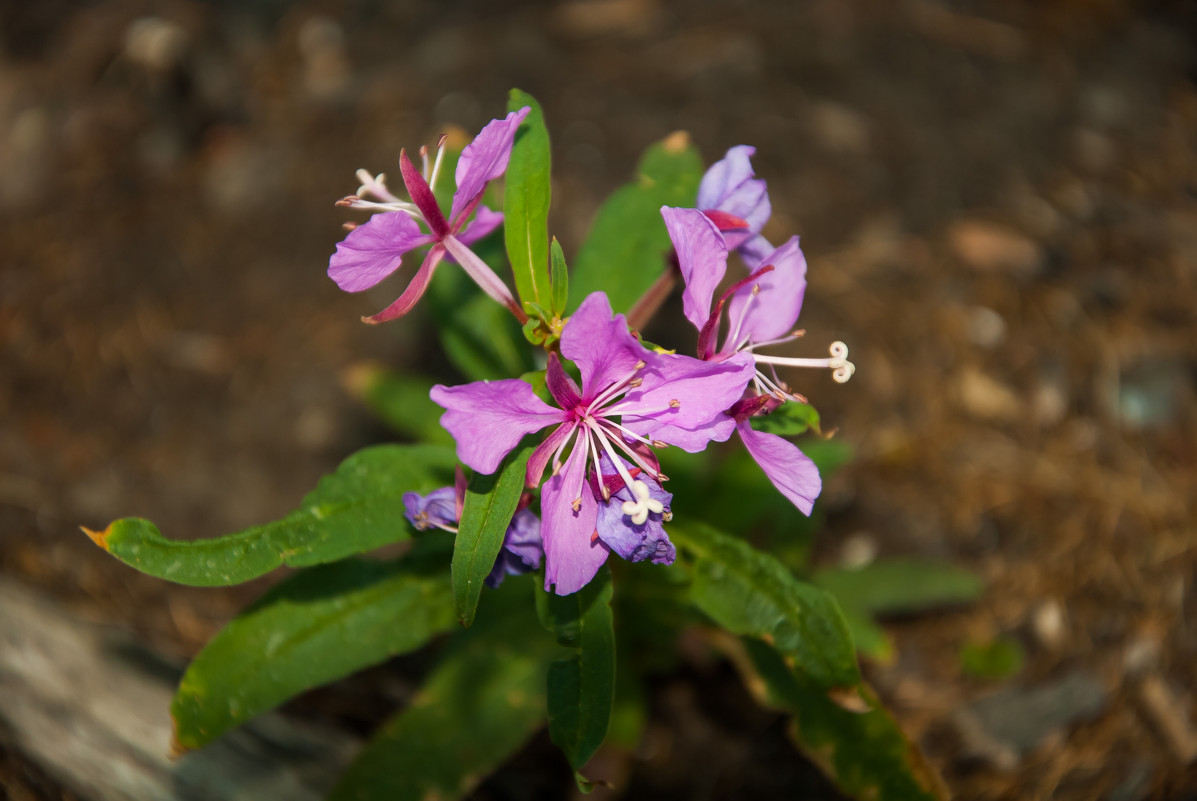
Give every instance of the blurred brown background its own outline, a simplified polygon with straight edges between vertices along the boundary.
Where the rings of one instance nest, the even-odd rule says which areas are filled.
[[[261,586],[209,592],[168,586],[117,565],[78,532],[128,514],[152,518],[171,537],[210,536],[278,517],[351,450],[386,436],[340,384],[343,368],[364,359],[444,371],[421,315],[377,329],[356,322],[393,299],[394,281],[365,296],[342,295],[323,273],[347,215],[331,203],[356,188],[355,168],[394,171],[399,148],[431,143],[448,124],[471,131],[503,111],[508,87],[520,86],[542,101],[555,146],[554,231],[573,254],[601,198],[626,179],[648,143],[686,128],[710,163],[733,144],[753,144],[773,201],[772,240],[799,233],[811,267],[802,325],[815,337],[848,341],[858,373],[844,388],[819,375],[800,386],[859,456],[827,489],[820,561],[900,554],[945,558],[979,571],[990,589],[975,607],[890,623],[899,656],[868,674],[961,798],[1196,798],[1194,699],[1197,448],[1197,3],[1149,2],[590,0],[552,4],[444,0],[214,3],[44,0],[0,5],[0,571],[57,599],[70,613],[127,629],[173,660],[189,656]],[[653,725],[674,732],[671,749],[632,760],[629,797],[797,797],[775,774],[788,755],[778,723],[709,702],[701,675],[664,687]],[[76,797],[22,752],[20,734],[0,731],[0,779],[11,799]],[[960,670],[961,643],[1014,637],[1028,654],[1025,670],[1004,684],[968,679]],[[1060,714],[1011,742],[984,713],[958,714],[996,692],[1016,716],[1061,704]],[[538,798],[565,792],[569,776],[557,764]],[[691,786],[695,761],[711,765],[702,788]],[[729,694],[735,679],[709,678]]]

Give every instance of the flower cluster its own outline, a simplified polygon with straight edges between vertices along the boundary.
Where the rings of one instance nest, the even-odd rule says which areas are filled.
[[[504,575],[539,569],[543,551],[546,588],[563,595],[578,591],[594,577],[612,551],[627,560],[671,564],[677,554],[664,529],[674,514],[655,450],[671,445],[693,453],[737,435],[773,485],[803,513],[809,514],[822,486],[817,467],[795,445],[780,436],[755,429],[750,420],[802,399],[777,375],[777,367],[824,367],[841,383],[855,370],[842,343],[833,343],[828,359],[801,359],[763,354],[762,349],[794,340],[803,332],[794,330],[804,297],[806,262],[795,236],[776,248],[760,233],[772,213],[765,182],[753,176],[751,147],[738,146],[710,168],[701,181],[694,208],[660,209],[675,251],[672,263],[683,282],[683,313],[697,330],[697,354],[693,357],[646,347],[601,291],[584,298],[548,351],[545,373],[546,401],[527,382],[515,378],[432,388],[431,398],[445,410],[440,423],[455,439],[459,461],[480,475],[494,473],[526,436],[547,432],[530,456],[525,477],[528,492],[539,491],[540,519],[521,503],[488,582],[495,586]],[[379,213],[351,230],[330,261],[329,274],[347,292],[368,289],[398,268],[407,251],[429,247],[407,290],[385,310],[364,320],[375,323],[405,315],[422,295],[440,261],[453,258],[490,295],[523,322],[528,318],[502,281],[468,246],[500,225],[503,216],[478,204],[488,182],[503,174],[527,107],[488,124],[462,154],[456,170],[457,190],[447,217],[440,211],[432,191],[442,160],[444,140],[431,167],[425,150],[423,174],[401,153],[399,168],[412,201],[401,201],[386,188],[385,178],[360,171],[361,189],[340,204]],[[408,519],[417,529],[438,528],[454,531],[461,514],[462,481],[457,486],[405,497]],[[729,256],[736,253],[746,269],[742,276],[726,282]]]

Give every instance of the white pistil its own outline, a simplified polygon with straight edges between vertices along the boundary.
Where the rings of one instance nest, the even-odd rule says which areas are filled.
[[[848,360],[848,349],[845,343],[837,341],[831,344],[829,350],[831,356],[827,359],[813,359],[765,356],[753,353],[754,358],[758,364],[768,364],[782,366],[818,368],[828,368],[832,370],[832,377],[838,383],[846,383],[852,376],[855,371],[855,365]]]
[[[627,455],[629,459],[645,472],[659,481],[665,480],[664,476],[656,469],[650,466],[644,457],[629,446],[627,442],[620,436],[611,431],[604,431],[612,442],[619,446]],[[603,419],[600,424],[609,424],[618,428],[618,426],[608,419]]]
[[[594,432],[602,444],[613,465],[627,487],[631,488],[635,482],[624,464],[622,459],[618,457],[611,445],[611,437],[604,432],[596,431]]]
[[[650,513],[662,514],[665,508],[661,502],[650,497],[650,490],[644,482],[638,480],[629,483],[629,489],[635,500],[624,501],[621,507],[623,514],[630,517],[634,525],[643,525],[647,520]]]

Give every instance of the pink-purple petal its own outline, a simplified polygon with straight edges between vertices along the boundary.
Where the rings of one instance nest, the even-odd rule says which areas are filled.
[[[483,381],[452,387],[435,385],[430,392],[431,399],[446,409],[440,420],[441,424],[456,439],[458,459],[479,473],[490,474],[496,471],[506,456],[524,436],[565,419],[566,413],[547,405],[535,395],[530,385],[518,379],[504,379],[493,381]]]
[[[582,380],[582,396],[589,401],[611,384],[631,377],[637,364],[648,357],[648,352],[630,333],[623,315],[613,316],[608,297],[600,291],[588,296],[570,318],[563,331],[560,341],[560,353],[578,366]]]
[[[578,591],[592,580],[608,556],[609,548],[596,537],[597,503],[588,484],[583,478],[587,465],[583,448],[575,448],[562,471],[548,480],[543,487],[541,500],[542,522],[541,532],[545,551],[545,591],[552,589],[559,595],[567,595]],[[575,500],[579,501],[577,510],[572,509]]]
[[[375,286],[399,267],[404,254],[413,249],[432,242],[434,237],[423,233],[417,223],[404,212],[388,212],[375,215],[349,233],[339,244],[329,263],[328,274],[343,291],[359,292]]]
[[[821,492],[821,479],[814,462],[792,443],[778,435],[756,431],[746,419],[737,423],[737,429],[746,448],[776,488],[804,514],[810,515],[815,500]]]
[[[622,422],[636,433],[683,447],[688,451],[701,450],[700,442],[705,435],[706,441],[726,439],[732,431],[724,421],[726,410],[739,401],[755,372],[755,364],[750,354],[742,353],[721,361],[704,361],[677,354],[653,354],[644,372],[641,386],[628,392],[622,402],[615,407],[623,416]],[[680,435],[680,431],[693,432],[700,436]]]
[[[773,270],[736,292],[728,304],[729,339],[722,351],[728,352],[747,342],[765,342],[784,337],[792,331],[799,317],[806,287],[806,262],[796,235],[765,258],[762,265],[773,265]],[[761,287],[754,298],[753,286]]]
[[[492,210],[485,206],[479,205],[475,216],[461,232],[456,235],[457,239],[468,246],[490,234],[504,221],[502,212]]]
[[[460,213],[482,194],[488,182],[503,174],[507,167],[516,132],[524,119],[530,111],[530,106],[508,114],[505,118],[494,120],[487,124],[473,141],[463,149],[457,165],[455,175],[457,189],[454,195],[449,219],[451,226],[456,228],[462,221],[458,219]]]
[[[702,209],[717,209],[732,214],[745,220],[753,234],[759,233],[771,214],[771,207],[764,179],[755,179],[750,159],[755,153],[755,147],[741,145],[730,148],[723,159],[712,165],[703,176],[698,192],[696,206]],[[742,245],[739,241],[735,245],[729,244],[733,248]]]
[[[709,319],[715,290],[725,275],[728,251],[723,235],[718,228],[703,212],[696,209],[673,208],[666,206],[661,208],[661,213],[678,257],[678,263],[685,285],[682,296],[684,314],[700,331]]]

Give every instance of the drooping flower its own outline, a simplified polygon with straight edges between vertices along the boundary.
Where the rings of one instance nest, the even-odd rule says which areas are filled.
[[[454,436],[460,461],[480,473],[493,473],[524,436],[549,427],[554,429],[530,456],[526,475],[528,487],[537,487],[547,465],[553,469],[541,492],[542,529],[546,558],[546,589],[553,586],[558,594],[572,594],[590,581],[607,557],[609,546],[597,532],[599,503],[611,500],[606,480],[614,474],[630,494],[623,501],[638,519],[641,509],[652,509],[657,501],[636,489],[631,467],[657,482],[664,480],[651,447],[672,444],[694,453],[712,441],[727,440],[736,424],[732,418],[722,413],[740,398],[753,373],[751,358],[735,355],[717,362],[649,351],[631,334],[622,315],[614,317],[605,294],[595,293],[586,298],[564,328],[560,342],[560,354],[578,366],[582,381],[581,388],[567,375],[557,354],[549,354],[546,385],[557,407],[542,402],[527,383],[514,378],[452,387],[434,386],[430,397],[446,410],[440,423]],[[587,473],[592,466],[600,490],[597,498],[588,485]]]
[[[490,297],[512,310],[521,319],[527,318],[505,284],[469,246],[495,229],[502,221],[502,214],[479,204],[488,183],[503,174],[507,167],[516,131],[530,110],[528,106],[489,123],[463,150],[455,170],[456,188],[448,218],[442,213],[433,193],[443,158],[445,137],[441,137],[434,165],[430,168],[426,150],[422,150],[425,171],[419,172],[403,150],[400,155],[400,171],[411,201],[403,201],[388,190],[383,175],[373,176],[359,169],[358,176],[362,183],[357,195],[346,196],[338,205],[381,212],[351,230],[331,257],[328,273],[341,289],[355,293],[375,286],[399,267],[405,254],[414,249],[431,245],[414,277],[399,298],[380,313],[362,319],[369,323],[378,323],[404,316],[424,294],[441,260],[455,259]],[[367,194],[378,200],[364,199]]]
[[[608,547],[626,560],[634,562],[648,560],[655,564],[672,564],[676,557],[676,550],[664,530],[663,523],[672,519],[671,503],[673,495],[665,491],[657,481],[625,461],[624,466],[635,479],[630,486],[624,483],[621,476],[615,471],[609,457],[604,456],[602,461],[606,486],[599,487],[597,474],[590,474],[591,491],[595,494],[598,505],[596,528],[597,537]]]
[[[847,347],[841,342],[832,343],[828,360],[770,356],[757,352],[758,348],[792,341],[802,334],[793,330],[800,312],[805,288],[806,263],[795,236],[766,255],[748,277],[732,284],[716,302],[713,294],[725,276],[729,247],[718,227],[701,210],[664,207],[661,211],[678,256],[679,267],[684,279],[683,312],[699,331],[698,354],[702,359],[716,362],[748,353],[757,364],[753,394],[728,410],[746,447],[777,489],[807,515],[822,487],[816,466],[795,445],[774,434],[754,430],[748,421],[751,417],[767,413],[785,401],[801,401],[775,373],[777,366],[830,368],[835,381],[845,383],[856,369],[847,359]],[[716,347],[724,307],[728,312],[728,327],[721,347]]]
[[[717,226],[723,232],[729,250],[740,252],[748,264],[759,264],[774,248],[760,233],[772,213],[765,180],[755,178],[750,159],[755,153],[755,147],[741,145],[730,148],[722,159],[708,168],[700,183],[696,204]]]
[[[484,583],[496,589],[507,575],[519,575],[539,568],[543,552],[540,530],[540,521],[533,512],[526,508],[519,508],[507,527],[502,547]],[[412,491],[404,494],[405,516],[418,531],[437,527],[456,534],[461,515],[464,497],[464,477],[459,475],[456,485],[435,490],[424,496]]]

